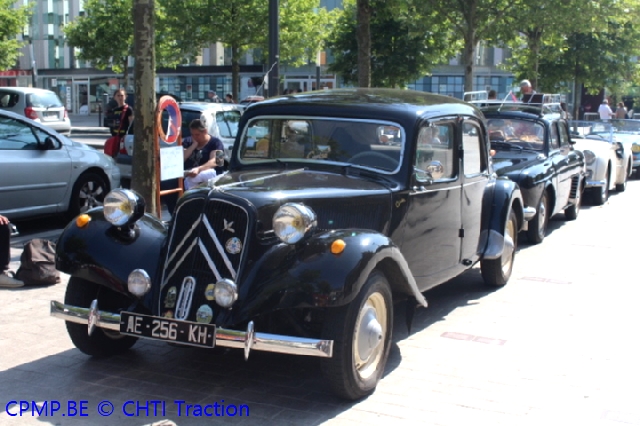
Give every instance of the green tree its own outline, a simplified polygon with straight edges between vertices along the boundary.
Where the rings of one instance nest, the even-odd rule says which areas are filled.
[[[239,87],[239,73],[241,57],[250,49],[257,48],[266,55],[260,59],[265,60],[268,46],[268,1],[260,0],[187,0],[188,4],[180,3],[178,7],[191,9],[194,28],[198,28],[197,39],[208,43],[221,42],[231,50],[231,56],[233,97],[237,98]],[[315,53],[322,49],[324,39],[332,23],[332,18],[335,14],[320,7],[320,0],[279,0],[280,54],[279,64],[298,66],[315,59]],[[269,68],[274,64],[268,64]]]
[[[85,15],[77,18],[63,29],[69,45],[79,49],[78,58],[91,62],[96,68],[101,69],[111,68],[114,72],[123,74],[125,83],[128,79],[128,57],[133,56],[134,36],[133,7],[133,0],[88,0],[85,4]],[[155,44],[156,60],[157,65],[171,67],[181,63],[189,56],[193,56],[196,49],[200,47],[195,36],[198,33],[179,21],[180,15],[166,13],[167,7],[172,7],[176,0],[157,1],[154,5],[157,35]],[[189,15],[182,7],[183,15]],[[196,44],[190,41],[196,39]]]
[[[436,12],[440,18],[452,24],[452,28],[464,44],[461,58],[461,62],[464,68],[464,86],[466,91],[473,91],[473,77],[475,66],[476,48],[481,41],[492,43],[505,42],[514,37],[514,12],[522,6],[523,0],[433,0],[428,2],[415,1],[422,6],[424,13]]]
[[[400,87],[426,74],[435,66],[442,63],[454,55],[461,46],[453,40],[453,34],[448,30],[450,24],[436,16],[435,13],[421,14],[408,3],[379,0],[371,0],[371,17],[370,21],[371,31],[375,36],[371,41],[371,53],[367,58],[371,71],[371,85],[375,87]],[[362,86],[360,79],[360,47],[357,40],[358,12],[356,5],[346,2],[344,12],[338,20],[329,40],[328,47],[332,50],[335,60],[329,69],[340,74],[346,82]]]
[[[23,44],[17,37],[28,23],[31,12],[29,7],[25,6],[18,8],[14,8],[14,0],[0,0],[0,22],[3,22],[0,26],[0,70],[5,70],[14,67],[20,54],[20,48]]]

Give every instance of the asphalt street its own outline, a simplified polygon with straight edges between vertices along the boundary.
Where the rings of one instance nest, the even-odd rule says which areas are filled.
[[[76,349],[69,340],[63,321],[49,316],[49,300],[63,300],[68,276],[64,275],[61,285],[0,291],[0,425],[173,425],[234,424],[289,425],[387,425],[391,424],[525,426],[586,425],[609,426],[640,425],[637,387],[640,380],[636,326],[640,323],[639,290],[634,277],[637,243],[634,237],[635,214],[640,208],[640,181],[630,181],[626,193],[614,194],[603,207],[585,206],[576,221],[552,220],[549,233],[542,245],[532,246],[521,240],[511,281],[504,287],[496,290],[485,287],[477,267],[425,294],[430,308],[418,310],[410,334],[405,327],[403,306],[396,306],[393,343],[386,372],[373,396],[354,403],[341,401],[328,392],[320,374],[317,359],[253,352],[246,363],[240,350],[183,348],[150,341],[139,341],[129,353],[109,359],[92,359]],[[196,417],[195,406],[216,406],[228,415],[220,416],[210,409],[208,418]],[[23,235],[12,242],[12,267],[17,269],[21,248]],[[56,237],[57,230],[45,227],[28,236]],[[248,407],[246,415],[229,415],[231,408]],[[21,400],[26,410],[20,415]]]

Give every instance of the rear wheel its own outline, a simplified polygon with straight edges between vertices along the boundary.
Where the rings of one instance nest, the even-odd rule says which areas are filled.
[[[104,357],[114,355],[126,351],[136,343],[138,338],[122,335],[118,332],[95,327],[91,335],[88,334],[88,326],[67,321],[66,325],[69,336],[76,347],[85,354],[97,357]],[[128,298],[104,287],[89,281],[75,277],[71,277],[67,286],[65,297],[65,304],[81,307],[88,308],[94,299],[99,299],[99,309],[113,311],[127,306],[131,303]]]
[[[496,259],[487,259],[481,261],[481,272],[484,280],[487,285],[498,287],[506,284],[511,276],[515,254],[517,247],[517,240],[518,226],[516,213],[512,210],[505,226],[504,237],[504,249],[501,257]]]
[[[352,302],[329,312],[323,327],[323,338],[334,340],[333,357],[322,360],[321,369],[331,388],[337,395],[350,400],[356,400],[373,392],[384,371],[389,352],[392,332],[393,310],[391,290],[387,279],[381,272],[374,270],[357,296]]]
[[[546,191],[544,191],[538,205],[536,214],[529,224],[529,227],[527,233],[528,240],[533,244],[540,244],[545,238],[548,221],[548,217],[549,213],[548,208],[548,196]]]

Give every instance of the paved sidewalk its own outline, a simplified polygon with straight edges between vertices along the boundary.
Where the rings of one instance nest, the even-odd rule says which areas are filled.
[[[106,127],[103,127],[102,124],[104,116],[101,113],[100,115],[96,114],[83,115],[77,114],[69,114],[70,119],[72,127],[72,134],[87,133],[103,133],[108,134],[110,130]]]
[[[402,307],[396,307],[392,349],[386,371],[374,395],[357,402],[343,402],[328,393],[315,359],[253,352],[246,363],[240,350],[184,348],[146,340],[138,342],[131,352],[108,359],[93,359],[80,353],[70,342],[63,321],[49,316],[49,300],[63,300],[67,275],[60,285],[0,291],[0,425],[5,426],[45,425],[120,426],[162,425],[199,426],[204,424],[281,426],[302,425],[355,426],[375,425],[482,426],[640,426],[637,388],[640,378],[636,330],[640,315],[637,305],[640,294],[634,267],[637,257],[632,230],[634,215],[640,206],[640,181],[631,181],[625,193],[614,193],[606,205],[585,207],[576,221],[554,220],[542,245],[520,245],[511,281],[503,289],[486,289],[477,267],[426,294],[430,308],[417,310],[411,334],[407,334]],[[31,415],[13,416],[17,408],[6,409],[10,400],[64,403],[88,400],[86,417]],[[192,404],[248,405],[251,417],[195,417],[176,411],[176,400]],[[134,407],[128,401],[143,403],[165,402],[167,410],[155,414],[153,406],[129,416]],[[111,416],[97,412],[97,407],[106,401],[116,407]],[[20,250],[12,248],[12,266],[17,267]]]

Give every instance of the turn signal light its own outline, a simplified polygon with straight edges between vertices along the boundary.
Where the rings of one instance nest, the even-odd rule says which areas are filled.
[[[336,239],[331,245],[330,249],[332,254],[341,254],[344,250],[346,246],[346,243],[341,239]]]
[[[88,225],[88,224],[91,220],[90,216],[87,214],[80,214],[76,219],[76,223],[77,227],[82,228]]]

